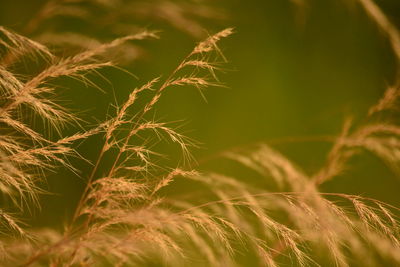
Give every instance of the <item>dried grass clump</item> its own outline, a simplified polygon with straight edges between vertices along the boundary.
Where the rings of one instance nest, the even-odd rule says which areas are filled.
[[[104,143],[93,169],[87,180],[87,184],[74,215],[69,222],[64,234],[49,231],[43,236],[43,231],[21,238],[5,238],[8,247],[4,250],[5,261],[13,264],[22,263],[29,265],[40,262],[69,264],[76,264],[88,260],[94,263],[101,263],[103,258],[110,259],[114,262],[122,262],[143,257],[156,248],[171,256],[181,249],[173,237],[164,232],[166,224],[159,224],[164,220],[170,224],[171,235],[184,228],[194,227],[195,216],[178,216],[164,208],[159,207],[163,202],[156,197],[159,190],[169,184],[175,176],[194,175],[194,171],[172,170],[164,178],[156,179],[156,175],[165,172],[165,166],[156,166],[154,158],[159,156],[157,152],[151,150],[152,145],[147,138],[144,142],[141,138],[145,132],[153,132],[160,137],[169,139],[181,148],[185,160],[190,160],[189,147],[195,145],[190,139],[177,132],[167,124],[153,120],[148,120],[147,114],[151,112],[165,90],[177,86],[196,86],[200,91],[205,87],[219,85],[215,72],[219,67],[215,60],[222,57],[216,44],[219,40],[232,34],[232,29],[227,29],[216,34],[199,43],[166,79],[156,78],[141,87],[132,90],[126,102],[119,107],[114,117],[94,127],[69,136],[63,136],[64,129],[70,125],[86,128],[80,118],[53,99],[59,89],[56,84],[57,78],[64,77],[74,78],[90,85],[92,82],[87,78],[87,74],[101,68],[113,66],[112,62],[102,59],[102,54],[128,41],[136,41],[157,37],[155,33],[144,31],[137,34],[119,38],[109,43],[102,44],[73,56],[62,58],[53,55],[41,45],[3,28],[5,34],[4,48],[6,56],[13,55],[13,64],[17,65],[21,55],[32,51],[42,58],[44,66],[31,77],[22,78],[2,67],[2,104],[0,116],[5,130],[1,141],[2,159],[2,188],[3,198],[11,199],[10,210],[14,205],[21,209],[38,203],[37,194],[41,192],[39,185],[45,176],[46,170],[66,167],[76,172],[80,172],[68,161],[71,156],[80,157],[74,149],[73,143],[85,140],[93,135],[104,134]],[[44,123],[58,134],[59,138],[51,137],[36,130],[34,125],[29,124],[23,114],[30,113],[42,119]],[[15,235],[26,234],[10,214],[3,213],[3,226],[15,231]],[[133,106],[144,91],[150,91],[153,95],[138,113],[133,113]],[[98,172],[98,168],[106,154],[114,155],[113,164],[105,175]],[[7,43],[25,42],[20,51]],[[175,229],[180,218],[185,218],[187,225],[183,225]],[[126,243],[131,239],[135,241],[129,247]],[[211,227],[218,227],[205,219]],[[221,237],[226,233],[220,228]],[[49,243],[49,234],[54,242]],[[148,246],[151,239],[155,243]]]
[[[0,116],[2,131],[0,139],[0,188],[3,201],[0,213],[1,231],[1,265],[6,266],[134,266],[155,265],[184,266],[190,264],[201,266],[225,266],[246,265],[246,255],[254,261],[254,265],[278,266],[290,264],[296,266],[330,265],[341,266],[375,266],[385,263],[395,266],[400,264],[400,253],[398,208],[370,198],[339,193],[324,193],[319,186],[349,170],[349,160],[365,150],[374,153],[398,173],[400,156],[400,125],[382,118],[386,113],[397,112],[398,88],[391,86],[375,106],[371,107],[362,125],[347,120],[341,132],[334,140],[325,164],[317,172],[309,174],[266,143],[249,148],[224,152],[223,156],[257,172],[259,178],[275,182],[277,190],[248,183],[244,180],[217,173],[204,173],[189,169],[185,163],[191,161],[190,148],[196,145],[194,141],[178,132],[169,124],[153,119],[152,112],[165,91],[177,86],[195,86],[202,95],[202,88],[221,85],[216,75],[224,58],[218,46],[219,41],[233,34],[233,29],[229,28],[210,36],[196,46],[166,78],[158,77],[132,90],[124,103],[118,106],[114,115],[93,127],[65,107],[58,98],[58,78],[69,77],[95,87],[88,75],[101,69],[116,66],[106,55],[109,50],[117,49],[125,44],[158,37],[155,32],[142,31],[104,43],[96,42],[85,50],[74,55],[59,57],[44,46],[4,28],[0,28],[1,40],[0,83],[1,91]],[[64,229],[33,229],[18,221],[16,211],[32,210],[40,204],[38,194],[44,192],[42,185],[49,170],[69,169],[77,173],[81,172],[70,162],[71,156],[86,161],[76,150],[76,143],[90,139],[95,135],[102,137],[98,155],[89,174],[81,174],[86,182],[84,190],[73,214],[64,224]],[[90,18],[80,3],[110,7],[126,1],[51,1],[27,27],[32,33],[41,22],[57,15],[55,10]],[[188,9],[171,1],[153,1],[157,4],[135,2],[138,11],[145,15],[145,9],[164,8],[163,19],[171,19],[170,23],[182,25],[182,20],[190,24],[186,31],[195,32],[196,27],[184,19],[183,11]],[[162,141],[171,141],[182,150],[182,163],[171,168],[157,165],[157,158],[162,156],[154,148],[158,136]],[[382,29],[382,19],[371,1],[360,1]],[[22,60],[39,64],[37,69],[20,73]],[[42,119],[46,131],[28,119],[28,115]],[[190,184],[196,190],[179,192],[179,182]],[[65,135],[66,129],[77,129],[74,134]],[[195,11],[206,14],[207,8]]]

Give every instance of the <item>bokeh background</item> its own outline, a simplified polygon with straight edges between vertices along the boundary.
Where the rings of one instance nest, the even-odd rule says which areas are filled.
[[[389,43],[361,8],[351,1],[331,0],[310,1],[300,9],[288,0],[222,0],[213,2],[219,8],[221,15],[220,19],[203,21],[204,28],[210,33],[232,26],[236,33],[220,45],[228,61],[219,77],[226,87],[210,88],[205,91],[207,103],[195,88],[176,88],[165,93],[156,109],[156,115],[164,121],[178,121],[182,131],[201,144],[191,151],[198,162],[193,164],[197,168],[232,174],[232,170],[227,162],[218,158],[218,152],[255,143],[264,142],[276,147],[310,174],[317,170],[323,163],[331,144],[319,140],[321,136],[338,135],[345,119],[352,116],[355,121],[362,121],[368,109],[394,81],[397,66]],[[113,111],[107,106],[111,102],[121,102],[131,89],[159,75],[168,75],[191,50],[198,39],[164,23],[150,21],[139,26],[161,30],[161,39],[145,42],[142,58],[125,66],[136,78],[117,70],[106,70],[103,74],[107,79],[94,77],[96,82],[106,93],[86,88],[81,84],[70,81],[65,82],[72,90],[65,93],[71,107],[77,109],[83,107],[94,121],[104,119],[107,113]],[[377,158],[367,155],[354,158],[351,165],[353,169],[342,176],[326,184],[323,189],[329,192],[341,192],[369,196],[399,206],[400,202],[399,190],[400,182]],[[54,195],[44,195],[42,210],[35,215],[34,225],[60,225],[64,218],[69,216],[83,187],[83,180],[66,171],[50,174],[47,188]],[[22,30],[26,21],[40,9],[44,0],[0,0],[0,24],[18,32]],[[393,22],[400,24],[400,2],[395,0],[383,0],[378,3]],[[80,151],[90,159],[98,153],[98,140],[93,140],[79,146]],[[72,19],[57,23],[66,29],[86,32],[85,27]],[[169,158],[180,158],[179,150],[159,147]],[[233,176],[247,178],[236,170]],[[91,166],[82,165],[81,169],[89,171]],[[100,25],[96,34],[103,34]],[[52,21],[43,27],[52,27]]]

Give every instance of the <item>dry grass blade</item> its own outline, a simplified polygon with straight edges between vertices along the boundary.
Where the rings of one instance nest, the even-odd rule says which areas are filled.
[[[388,18],[374,1],[375,0],[357,0],[365,10],[366,12],[378,26],[383,33],[387,36],[389,40],[393,50],[398,60],[400,60],[400,35],[398,30],[396,27]]]

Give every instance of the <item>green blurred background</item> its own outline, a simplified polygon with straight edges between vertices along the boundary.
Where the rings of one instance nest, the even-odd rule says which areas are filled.
[[[351,1],[331,0],[310,1],[304,10],[299,10],[288,0],[222,0],[215,4],[228,14],[225,20],[203,22],[208,32],[212,33],[229,26],[235,27],[236,34],[221,43],[221,48],[229,61],[224,72],[218,76],[227,88],[210,88],[205,92],[207,104],[196,89],[186,88],[176,88],[165,93],[156,109],[156,115],[164,121],[183,120],[181,130],[201,144],[200,148],[192,151],[199,164],[199,169],[213,169],[229,173],[229,166],[215,157],[221,151],[260,142],[270,143],[311,174],[321,166],[330,147],[329,143],[315,142],[284,142],[292,138],[307,136],[338,135],[346,117],[353,116],[356,121],[362,119],[368,109],[383,93],[386,87],[393,83],[396,70],[396,63],[387,40],[380,33],[376,26],[366,15],[361,7]],[[107,93],[90,90],[69,80],[68,86],[74,88],[68,95],[73,107],[85,107],[90,115],[104,120],[108,103],[114,101],[114,94],[120,104],[130,90],[159,75],[168,75],[191,50],[197,40],[163,23],[149,22],[142,25],[152,29],[162,29],[161,39],[144,43],[145,57],[127,67],[138,79],[115,70],[104,71],[105,76],[114,84],[98,78],[97,82]],[[400,204],[399,190],[400,182],[381,162],[372,156],[365,155],[354,159],[352,163],[353,169],[345,175],[325,185],[323,189],[327,191],[360,194],[373,197],[396,205]],[[59,195],[44,196],[43,209],[37,216],[36,225],[59,225],[75,204],[83,185],[82,180],[66,172],[50,174],[48,190]],[[0,24],[18,31],[23,28],[24,23],[42,6],[44,0],[0,0]],[[400,2],[385,0],[378,3],[392,21],[400,24]],[[98,139],[81,145],[80,149],[90,159],[98,153]],[[67,28],[82,30],[82,26],[70,21],[63,25]],[[165,150],[170,157],[180,157],[176,150]],[[83,169],[89,172],[90,166],[84,165]]]

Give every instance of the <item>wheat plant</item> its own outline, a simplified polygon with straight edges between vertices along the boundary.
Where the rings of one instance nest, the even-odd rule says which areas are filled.
[[[369,152],[382,159],[398,177],[400,169],[400,126],[390,117],[397,112],[399,92],[398,85],[391,86],[370,110],[360,124],[348,118],[338,136],[324,138],[333,144],[325,163],[316,173],[309,174],[268,144],[257,144],[222,152],[215,160],[227,159],[248,169],[262,181],[269,181],[273,186],[255,186],[245,177],[232,177],[220,173],[195,170],[190,167],[193,161],[190,150],[198,144],[169,124],[154,117],[154,110],[165,91],[180,87],[195,87],[202,96],[204,88],[224,85],[216,78],[226,60],[218,46],[220,41],[235,32],[232,28],[226,28],[201,40],[169,74],[157,77],[131,90],[124,102],[114,107],[106,119],[95,124],[89,123],[82,110],[72,112],[59,97],[65,79],[76,81],[88,87],[98,87],[93,77],[103,76],[102,71],[113,69],[122,71],[113,52],[127,53],[138,50],[141,42],[159,38],[159,32],[141,29],[134,24],[141,19],[152,19],[153,15],[194,36],[202,36],[201,23],[192,16],[217,19],[219,12],[200,1],[119,1],[61,0],[47,2],[19,34],[8,28],[0,27],[0,113],[1,133],[0,137],[1,243],[1,266],[8,266],[204,266],[262,266],[363,266],[400,265],[399,208],[377,200],[357,195],[323,192],[321,185],[351,170],[350,160],[359,154]],[[29,218],[40,206],[40,194],[48,194],[44,185],[48,174],[66,169],[82,178],[85,184],[78,203],[60,229],[29,227]],[[42,28],[49,19],[59,16],[74,16],[91,24],[91,11],[102,9],[106,15],[98,20],[112,19],[117,27],[110,28],[112,34],[130,33],[107,42],[80,33],[48,31]],[[359,4],[390,40],[395,56],[399,57],[399,34],[396,28],[372,0],[357,0]],[[180,148],[182,158],[165,164],[156,148],[159,141]],[[88,141],[97,137],[98,154],[92,162],[79,153],[78,145]],[[91,167],[89,173],[75,166],[76,161],[89,162]],[[181,193],[180,183],[188,183],[188,187]],[[126,22],[126,16],[133,20]]]

